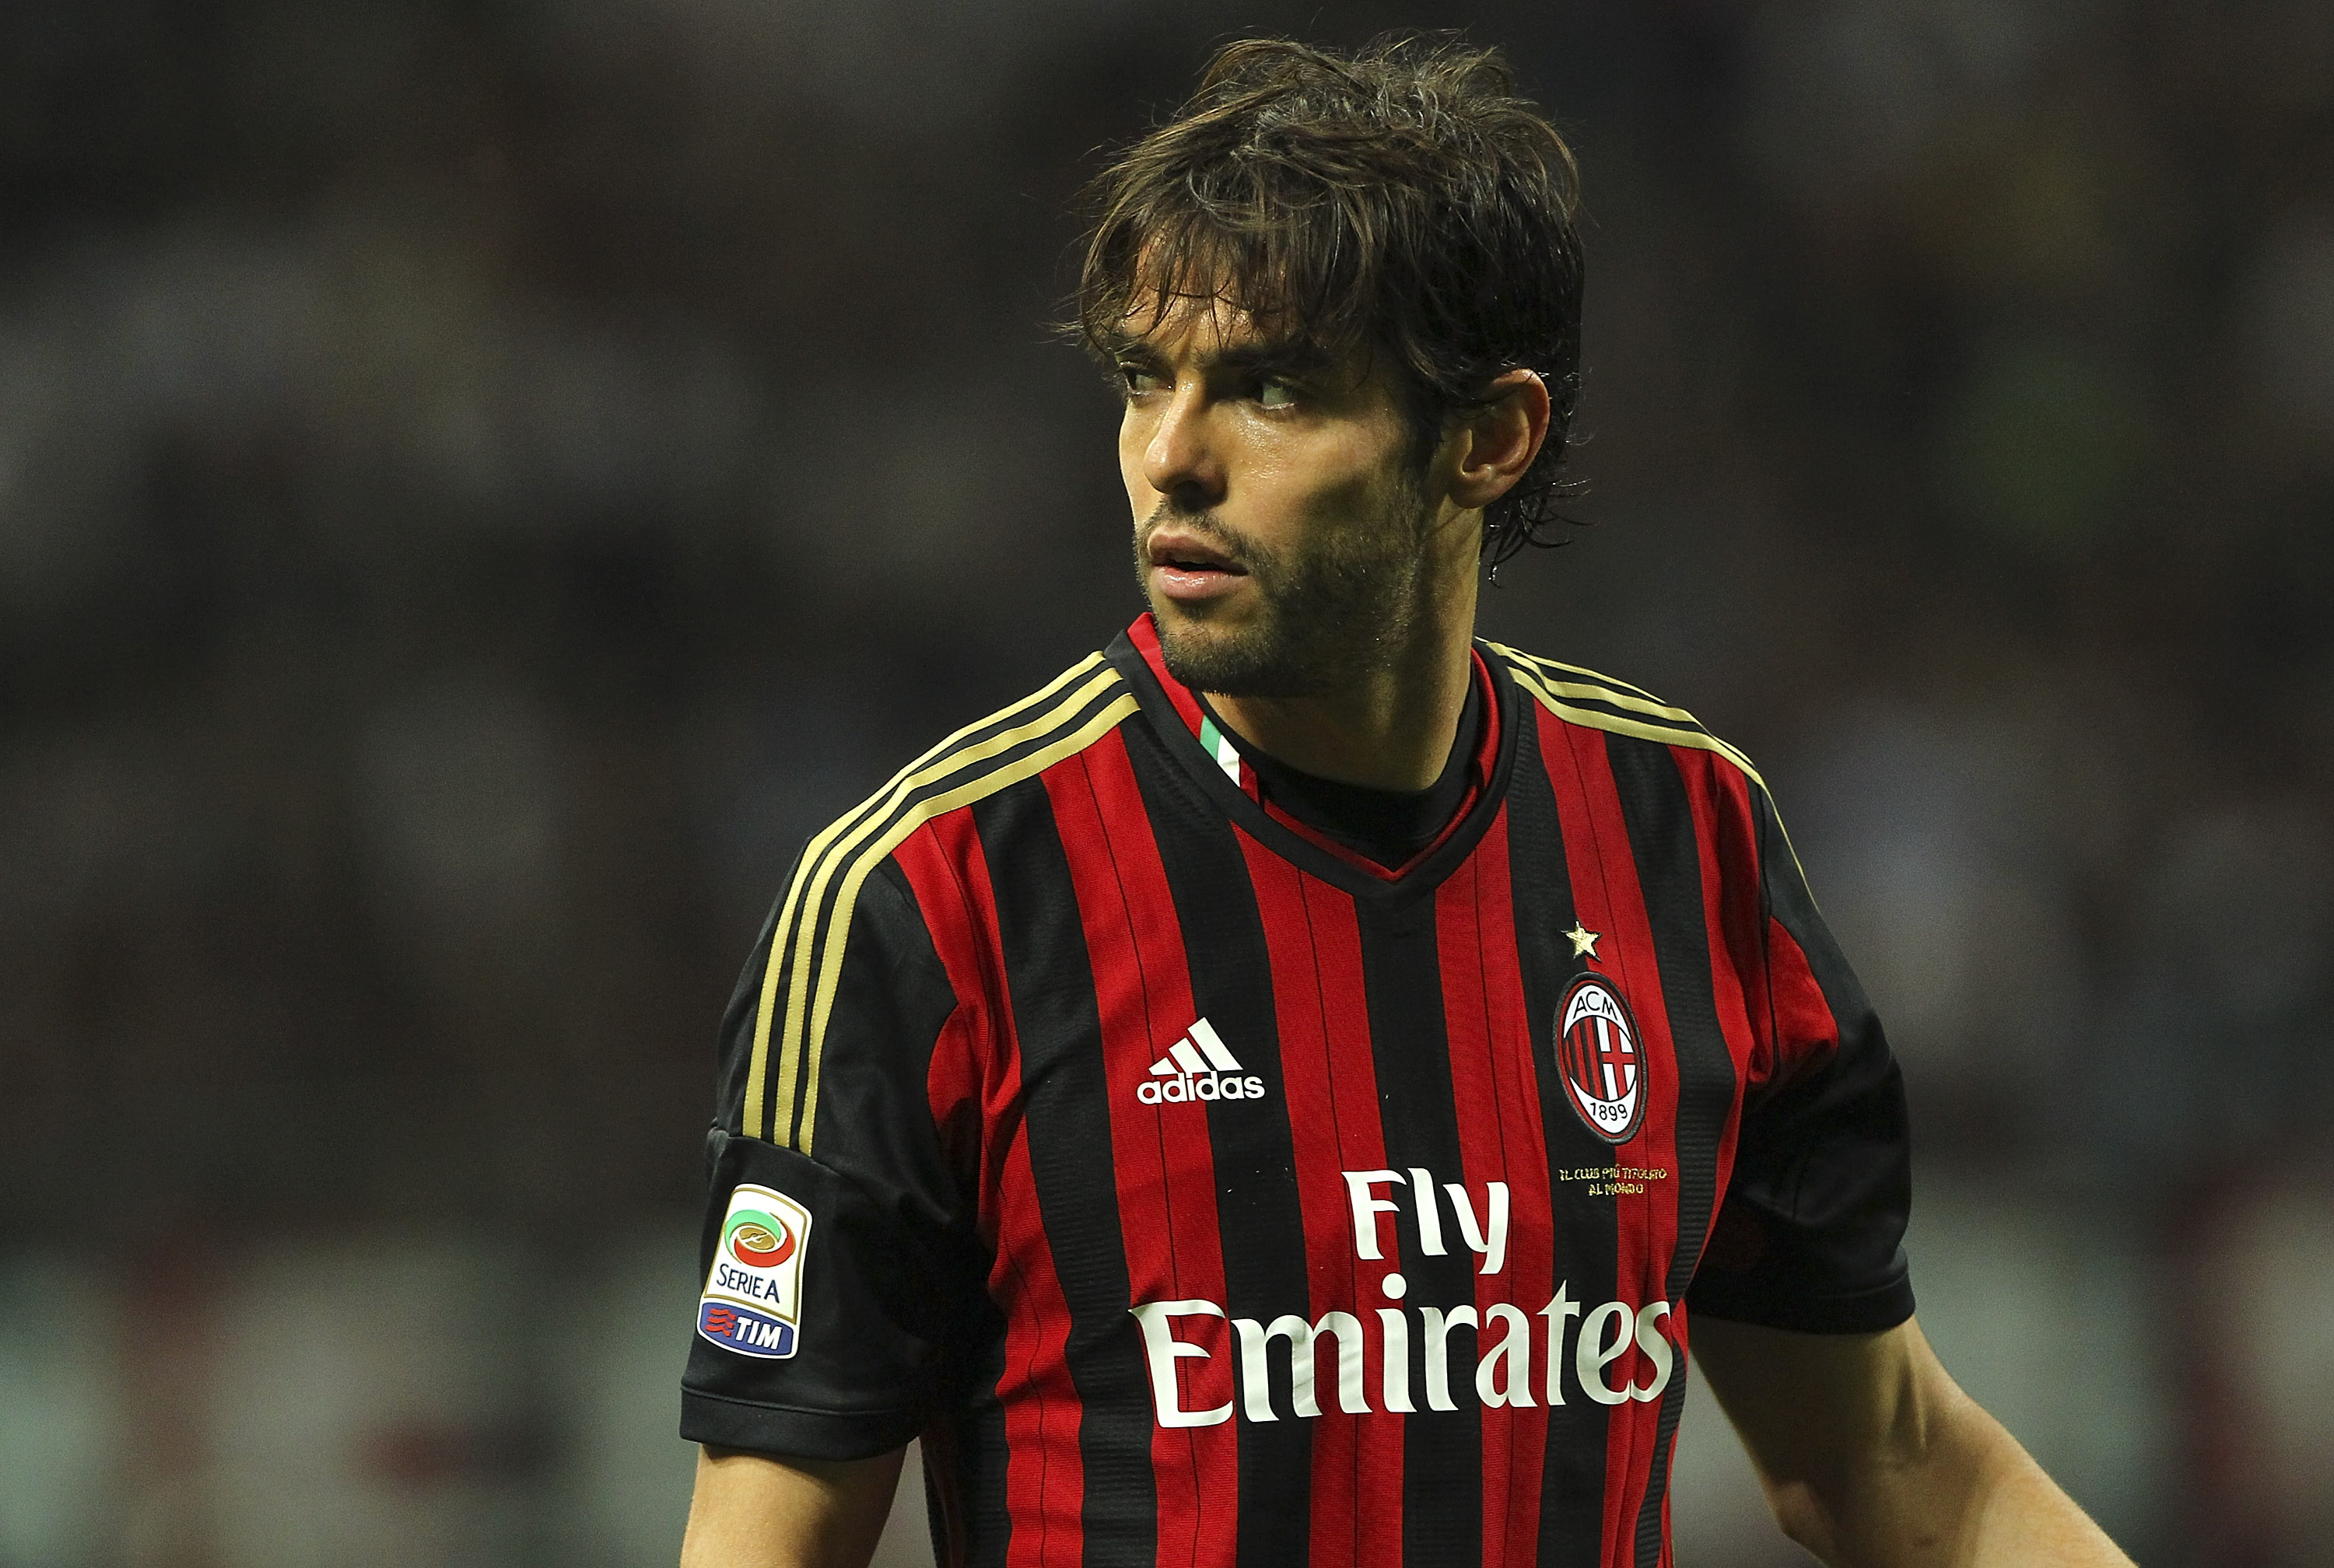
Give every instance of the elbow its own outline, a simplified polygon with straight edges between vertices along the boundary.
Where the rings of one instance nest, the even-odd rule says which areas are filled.
[[[2024,1456],[1995,1423],[1955,1390],[1953,1398],[1932,1408],[1924,1419],[1905,1423],[1865,1451],[1845,1453],[1795,1475],[1763,1478],[1767,1503],[1782,1533],[1822,1563],[1837,1567],[1876,1561],[1953,1561],[1951,1548],[1969,1524],[1972,1504],[1985,1484]]]
[[[1804,1479],[1769,1483],[1764,1488],[1767,1501],[1776,1523],[1785,1535],[1823,1563],[1836,1562],[1837,1525],[1833,1511],[1828,1507],[1817,1487]]]

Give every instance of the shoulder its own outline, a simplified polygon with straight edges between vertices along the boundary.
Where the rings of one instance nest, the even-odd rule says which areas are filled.
[[[1531,655],[1487,640],[1481,647],[1555,724],[1630,737],[1668,748],[1689,790],[1709,803],[1716,831],[1740,846],[1746,863],[1755,869],[1779,860],[1803,885],[1805,876],[1766,781],[1744,752],[1708,730],[1688,710],[1667,704],[1643,688],[1584,668]]]
[[[1645,740],[1689,753],[1707,754],[1726,773],[1735,774],[1764,795],[1767,786],[1755,767],[1741,750],[1709,731],[1686,709],[1667,704],[1642,688],[1582,667],[1541,658],[1489,640],[1481,644],[1487,656],[1500,664],[1525,694],[1555,720],[1566,725]]]
[[[926,825],[1010,787],[1094,744],[1135,712],[1138,700],[1123,673],[1099,652],[1081,659],[1034,692],[950,734],[892,776],[885,784],[813,836],[804,851],[794,880],[827,880],[856,871],[862,877]]]
[[[1041,772],[1101,739],[1137,710],[1137,698],[1123,673],[1100,652],[1088,655],[1026,697],[960,728],[899,770],[880,788],[813,835],[801,854],[778,914],[781,928],[790,923],[796,904],[846,918],[868,875],[923,829]]]
[[[940,962],[963,909],[949,907],[957,882],[949,851],[935,832],[976,804],[1092,746],[1136,711],[1136,698],[1121,671],[1098,652],[1084,659],[1028,696],[955,732],[894,774],[884,785],[813,836],[805,847],[771,915],[748,1050],[741,1125],[749,1137],[771,1136],[809,1151],[823,1049],[844,987],[846,954],[858,949],[875,967],[854,963],[871,996],[886,993],[893,967],[910,957]]]

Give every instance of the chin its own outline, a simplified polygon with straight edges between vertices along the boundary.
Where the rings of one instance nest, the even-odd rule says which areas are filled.
[[[1230,697],[1292,697],[1317,695],[1326,688],[1291,667],[1285,652],[1271,637],[1249,634],[1197,631],[1157,619],[1162,660],[1174,678],[1194,690]]]

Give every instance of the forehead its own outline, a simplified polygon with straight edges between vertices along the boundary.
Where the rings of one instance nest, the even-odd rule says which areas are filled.
[[[1126,346],[1142,346],[1179,355],[1213,356],[1287,341],[1288,335],[1260,323],[1249,311],[1220,295],[1150,292],[1133,298],[1114,326],[1113,336]]]

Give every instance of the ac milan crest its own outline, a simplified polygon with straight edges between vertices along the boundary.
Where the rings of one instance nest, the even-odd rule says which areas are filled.
[[[1634,1020],[1617,988],[1602,975],[1580,974],[1568,986],[1558,1009],[1554,1046],[1558,1063],[1575,1109],[1597,1137],[1609,1143],[1620,1145],[1633,1137],[1640,1122],[1645,1097],[1645,1056]]]

